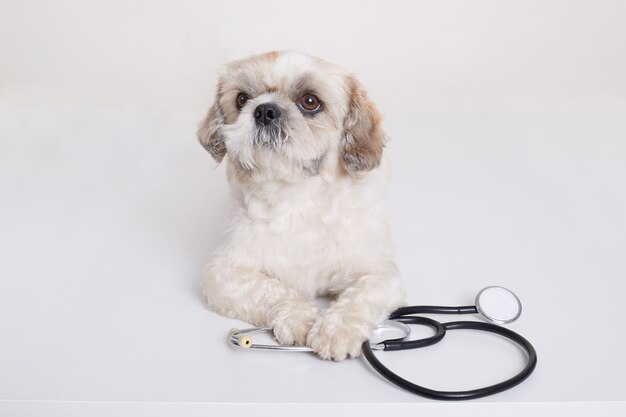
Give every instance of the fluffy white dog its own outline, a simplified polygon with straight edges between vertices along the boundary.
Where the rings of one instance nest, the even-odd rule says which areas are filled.
[[[206,267],[203,288],[210,308],[220,314],[272,329],[280,344],[309,345],[321,358],[339,360],[360,355],[362,344],[381,320],[403,303],[404,293],[395,260],[390,231],[381,201],[389,170],[382,155],[386,137],[380,126],[380,115],[355,77],[323,60],[292,51],[268,53],[233,62],[223,69],[218,83],[216,99],[198,130],[198,140],[218,162],[227,157],[227,174],[234,200],[227,237]],[[333,300],[328,308],[321,310],[315,304],[315,296],[330,296]]]

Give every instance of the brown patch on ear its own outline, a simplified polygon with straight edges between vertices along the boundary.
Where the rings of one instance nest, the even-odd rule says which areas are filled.
[[[271,60],[275,61],[278,57],[280,55],[279,51],[274,50],[266,53],[265,52],[265,57]]]
[[[353,173],[361,171],[369,171],[377,167],[380,163],[384,146],[387,138],[381,127],[382,117],[355,77],[349,76],[350,90],[350,101],[348,113],[344,121],[344,132],[341,147],[341,153],[343,166],[348,173]]]
[[[222,161],[226,153],[226,148],[224,142],[224,137],[221,130],[224,123],[224,116],[219,103],[219,92],[214,103],[209,109],[207,115],[201,123],[197,131],[197,137],[202,146],[207,150],[218,163]]]

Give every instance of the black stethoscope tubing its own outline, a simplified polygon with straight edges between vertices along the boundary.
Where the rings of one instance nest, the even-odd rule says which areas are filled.
[[[484,331],[497,334],[513,341],[525,350],[528,356],[527,364],[518,374],[502,382],[489,386],[476,389],[461,391],[439,391],[420,386],[402,378],[383,365],[374,354],[368,341],[363,343],[362,350],[365,358],[375,370],[391,382],[408,391],[428,398],[440,400],[471,400],[495,394],[516,386],[526,379],[535,369],[537,362],[537,355],[535,349],[529,341],[520,335],[504,327],[489,323],[470,321],[458,321],[441,323],[433,319],[414,315],[415,314],[470,314],[477,313],[477,308],[473,306],[453,307],[427,306],[414,306],[410,307],[402,307],[391,314],[390,319],[409,324],[425,325],[435,329],[435,335],[418,340],[404,341],[401,338],[382,342],[385,350],[402,350],[419,348],[432,345],[442,340],[448,330],[466,329]]]

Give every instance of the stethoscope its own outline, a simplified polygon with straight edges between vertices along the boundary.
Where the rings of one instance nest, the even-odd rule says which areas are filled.
[[[521,335],[499,325],[514,322],[521,314],[522,306],[520,300],[511,290],[498,286],[490,286],[481,290],[476,297],[474,306],[449,307],[445,306],[413,306],[401,307],[395,311],[373,331],[371,338],[362,345],[363,355],[372,367],[389,381],[404,389],[416,394],[433,399],[446,400],[466,400],[479,398],[498,393],[511,388],[522,382],[534,371],[537,361],[537,354],[531,343]],[[394,351],[426,347],[440,342],[449,330],[459,329],[469,329],[494,333],[510,340],[520,346],[527,353],[527,362],[524,368],[516,375],[502,382],[482,388],[462,391],[438,391],[415,384],[397,375],[382,364],[374,354],[374,350]],[[251,334],[272,331],[266,328],[251,328],[246,330],[232,329],[229,333],[229,341],[231,345],[247,349],[259,349],[295,352],[311,352],[311,348],[299,346],[285,346],[273,344],[253,344]],[[430,318],[418,316],[420,314],[478,314],[490,322],[458,321],[443,323]],[[424,325],[433,329],[436,334],[417,340],[406,340],[411,332],[409,325]]]

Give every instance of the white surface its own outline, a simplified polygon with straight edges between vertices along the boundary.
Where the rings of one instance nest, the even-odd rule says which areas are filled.
[[[2,142],[0,173],[2,192],[0,287],[0,399],[123,402],[429,402],[402,391],[373,374],[363,361],[324,362],[309,354],[237,351],[226,343],[228,329],[239,324],[206,311],[197,284],[202,265],[218,242],[226,211],[227,190],[222,166],[216,168],[193,137],[195,120],[163,114],[121,114],[93,109],[61,112],[45,110],[3,112],[0,122]],[[515,115],[490,118],[427,118],[386,122],[393,141],[389,148],[395,170],[388,200],[401,268],[412,304],[471,304],[476,290],[494,283],[514,289],[524,304],[524,315],[510,327],[534,342],[540,359],[532,377],[513,390],[485,399],[480,403],[603,402],[626,400],[622,382],[626,367],[622,348],[625,341],[619,322],[623,304],[626,238],[626,163],[626,121],[620,117],[589,115]],[[521,351],[493,335],[455,330],[438,346],[413,352],[379,353],[393,370],[434,388],[461,389],[493,382],[517,372],[525,359]],[[416,336],[428,331],[414,328]]]
[[[0,416],[41,415],[203,415],[239,411],[267,413],[276,403],[301,415],[320,414],[324,402],[349,404],[362,415],[382,415],[382,406],[429,415],[626,415],[624,336],[621,323],[626,271],[626,56],[626,3],[617,0],[417,1],[380,2],[359,0],[304,2],[266,0],[262,6],[253,1],[149,1],[7,0],[0,2]],[[227,330],[239,324],[212,314],[203,306],[198,283],[202,266],[218,243],[226,215],[227,191],[223,167],[216,167],[194,139],[194,128],[213,99],[217,67],[230,60],[267,49],[300,49],[355,71],[387,118],[385,126],[392,139],[389,149],[394,171],[389,207],[399,260],[411,303],[472,304],[475,292],[486,285],[504,285],[518,294],[525,308],[520,319],[510,327],[534,342],[540,358],[536,372],[522,385],[491,398],[464,404],[441,404],[411,396],[374,375],[362,360],[328,363],[309,355],[238,351],[226,345]],[[459,389],[492,382],[518,371],[524,359],[518,349],[492,335],[455,331],[440,345],[417,352],[383,353],[385,363],[403,375],[433,387]]]

